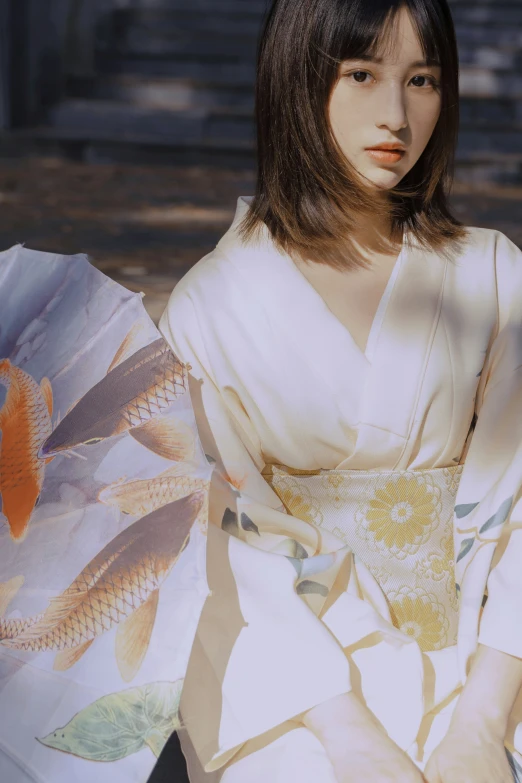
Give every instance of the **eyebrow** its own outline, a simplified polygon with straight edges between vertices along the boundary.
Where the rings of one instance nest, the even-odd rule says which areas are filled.
[[[427,58],[429,59],[421,60],[410,63],[410,67],[440,67],[440,63],[439,60]],[[370,55],[364,54],[357,57],[351,58],[347,58],[347,61],[352,60],[358,60],[368,62],[374,62],[379,64],[383,62],[383,58]]]

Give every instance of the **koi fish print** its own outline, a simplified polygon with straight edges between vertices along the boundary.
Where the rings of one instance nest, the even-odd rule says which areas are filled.
[[[79,660],[96,638],[117,625],[116,658],[122,678],[126,681],[131,681],[139,669],[147,651],[155,620],[160,587],[171,571],[189,539],[191,527],[206,502],[207,494],[199,489],[185,497],[161,507],[135,522],[119,534],[91,560],[69,587],[60,595],[52,599],[44,612],[31,618],[17,619],[0,619],[0,644],[13,649],[37,652],[53,650],[57,652],[54,666],[55,670],[66,670]]]
[[[167,459],[180,460],[193,455],[194,441],[190,428],[175,417],[162,415],[187,389],[187,369],[173,354],[166,342],[161,337],[117,364],[113,361],[106,376],[89,390],[71,409],[42,445],[40,453],[43,457],[55,455],[81,445],[93,444],[114,436],[127,432],[143,445]]]
[[[198,490],[209,491],[210,487],[210,480],[185,475],[186,467],[175,465],[153,478],[147,479],[138,479],[126,482],[124,478],[105,487],[98,493],[98,500],[104,504],[118,508],[123,514],[140,516],[151,512],[158,508],[188,495]]]
[[[39,385],[32,376],[6,359],[1,359],[0,364],[0,383],[8,389],[5,402],[0,412],[0,428],[2,435],[0,450],[0,492],[2,499],[2,511],[7,520],[11,537],[15,542],[21,542],[26,536],[30,519],[39,497],[44,481],[46,464],[55,457],[48,455],[47,459],[39,457],[40,448],[52,432],[53,393],[50,381],[44,377]]]

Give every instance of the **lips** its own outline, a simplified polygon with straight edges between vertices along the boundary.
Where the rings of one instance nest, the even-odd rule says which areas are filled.
[[[384,143],[376,145],[370,148],[365,148],[371,150],[380,150],[398,152],[405,152],[405,147],[399,143],[395,142],[384,142]]]
[[[401,146],[389,144],[385,144],[370,148],[366,148],[366,151],[370,157],[379,162],[384,163],[395,163],[401,160],[405,153],[405,149]]]

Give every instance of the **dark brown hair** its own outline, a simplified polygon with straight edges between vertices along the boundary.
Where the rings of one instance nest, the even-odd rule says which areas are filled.
[[[459,122],[459,85],[457,44],[451,14],[446,0],[274,0],[263,25],[257,56],[256,106],[258,175],[255,195],[239,228],[242,239],[249,242],[264,224],[276,245],[285,252],[340,268],[368,266],[356,254],[349,238],[359,215],[385,210],[391,215],[392,236],[402,237],[404,229],[409,230],[421,245],[445,253],[449,244],[459,242],[465,235],[465,228],[450,212],[447,199],[452,177]],[[346,158],[332,133],[328,116],[329,99],[338,79],[340,61],[373,54],[389,33],[399,10],[404,7],[409,11],[426,59],[441,64],[441,112],[430,141],[417,162],[396,187],[387,191],[387,199],[377,198],[374,190],[362,180]]]

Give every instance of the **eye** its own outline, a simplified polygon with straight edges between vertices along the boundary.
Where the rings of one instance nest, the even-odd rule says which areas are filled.
[[[367,72],[363,71],[358,71],[352,72],[346,75],[352,77],[353,77],[356,82],[362,84],[366,82],[366,77],[372,75]]]
[[[426,87],[438,87],[439,84],[434,77],[427,75],[417,75],[410,80],[413,86],[421,88]]]

